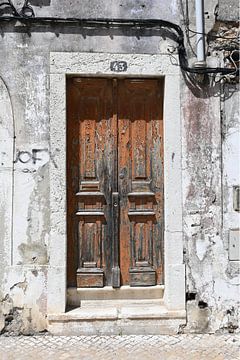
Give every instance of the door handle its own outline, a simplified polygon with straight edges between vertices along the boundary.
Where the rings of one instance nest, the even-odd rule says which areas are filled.
[[[127,173],[127,169],[125,167],[123,168],[122,168],[119,174],[119,178],[122,179],[124,179],[126,177]]]
[[[115,209],[119,207],[119,193],[117,192],[113,192],[112,195],[112,204],[113,210],[114,212],[114,207]]]

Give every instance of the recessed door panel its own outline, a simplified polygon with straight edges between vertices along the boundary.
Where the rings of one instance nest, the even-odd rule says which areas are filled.
[[[117,145],[116,132],[117,123],[113,116],[113,96],[112,81],[107,79],[71,78],[68,81],[68,96],[67,100],[68,122],[68,154],[67,158],[68,188],[68,277],[70,286],[87,287],[100,287],[111,284],[112,256],[113,256],[112,245],[111,225],[112,219],[111,208],[112,194],[115,189],[113,184],[116,180],[114,176],[114,170]]]
[[[119,145],[118,162],[119,181],[118,185],[120,197],[120,263],[122,283],[134,286],[146,286],[161,283],[162,265],[163,223],[163,147],[162,136],[163,132],[162,123],[162,83],[158,80],[127,79],[119,81],[118,101],[119,105],[118,122]]]
[[[163,223],[163,138],[162,117],[163,85],[162,81],[149,79],[121,79],[69,78],[67,84],[67,116],[68,120],[67,131],[67,181],[68,185],[67,196],[68,220],[68,285],[80,287],[101,287],[107,285],[118,287],[122,285],[147,286],[162,283]]]

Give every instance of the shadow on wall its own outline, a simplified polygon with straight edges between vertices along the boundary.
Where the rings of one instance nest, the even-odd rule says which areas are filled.
[[[29,3],[34,6],[41,7],[46,6],[50,6],[51,4],[51,0],[29,0]]]

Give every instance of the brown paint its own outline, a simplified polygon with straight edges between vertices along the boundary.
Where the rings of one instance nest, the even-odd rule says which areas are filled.
[[[68,119],[67,134],[67,167],[68,255],[68,286],[94,287],[108,285],[118,286],[123,285],[142,286],[162,283],[163,224],[163,81],[154,79],[137,79],[69,78],[67,82],[67,115]]]

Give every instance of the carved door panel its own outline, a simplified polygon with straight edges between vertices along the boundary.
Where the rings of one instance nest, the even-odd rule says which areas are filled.
[[[112,80],[104,79],[80,78],[69,78],[68,83],[67,101],[68,115],[68,154],[67,158],[68,188],[68,278],[69,285],[81,287],[100,287],[111,284],[111,276],[113,263],[112,214],[112,194],[116,191],[117,129],[117,124],[113,101],[113,91]]]
[[[120,257],[121,283],[133,286],[143,286],[159,284],[162,280],[163,222],[163,118],[162,110],[163,106],[162,82],[156,80],[127,79],[119,81],[118,88],[118,168],[119,178],[118,185],[120,200]]]
[[[69,78],[67,82],[67,180],[68,186],[67,190],[68,272],[68,285],[80,287],[101,287],[107,285],[117,287],[121,285],[142,286],[154,285],[162,282],[163,220],[163,158],[162,125],[162,82],[156,80]]]

